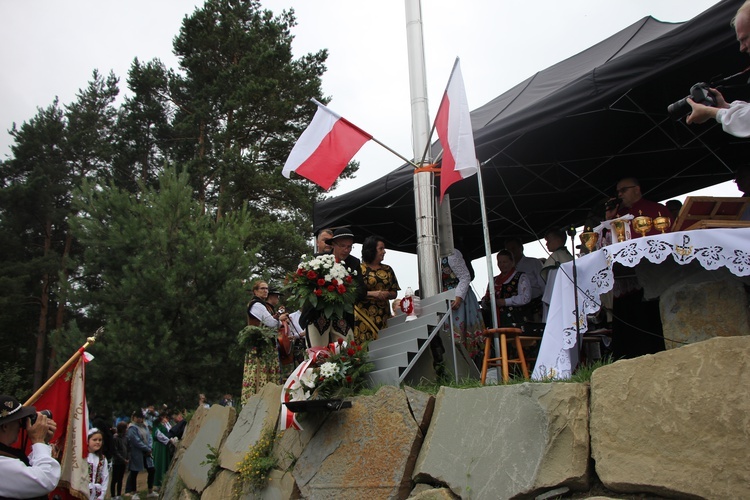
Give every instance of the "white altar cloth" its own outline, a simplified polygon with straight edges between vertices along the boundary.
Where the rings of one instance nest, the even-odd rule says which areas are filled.
[[[576,313],[573,277],[573,261],[562,264],[556,276],[548,318],[536,363],[532,375],[533,380],[569,378],[578,361],[578,338],[576,326],[578,321],[580,334],[587,330],[586,315],[595,313],[600,307],[600,295],[613,289],[614,281],[612,269],[614,262],[633,268],[644,258],[655,264],[660,264],[670,257],[681,266],[696,261],[706,270],[716,270],[723,267],[736,276],[750,276],[750,228],[711,229],[677,232],[639,238],[611,245],[577,259],[576,264],[578,291],[578,319]]]

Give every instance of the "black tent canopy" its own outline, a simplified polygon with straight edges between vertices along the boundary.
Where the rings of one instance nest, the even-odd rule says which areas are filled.
[[[617,180],[626,176],[637,176],[648,199],[662,200],[731,179],[733,170],[749,158],[750,141],[729,137],[717,123],[689,126],[668,116],[666,106],[687,94],[692,83],[714,80],[738,72],[750,63],[740,51],[729,21],[743,0],[725,0],[685,23],[664,23],[648,16],[585,51],[539,72],[471,113],[477,157],[481,164],[489,228],[493,251],[500,249],[505,238],[516,235],[526,242],[540,238],[548,228],[581,225],[593,208],[602,209],[604,200],[613,194]],[[416,248],[412,167],[406,164],[383,177],[349,193],[317,203],[314,209],[314,228],[350,225],[361,242],[369,233],[384,236],[389,249],[414,253]],[[476,176],[449,187],[454,235],[458,247],[472,259],[484,254],[483,232]],[[726,99],[748,98],[745,85],[723,90]],[[434,156],[440,151],[439,142],[432,145]]]

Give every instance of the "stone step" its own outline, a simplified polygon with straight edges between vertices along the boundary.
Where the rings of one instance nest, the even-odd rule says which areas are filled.
[[[414,320],[393,326],[389,326],[378,333],[378,341],[391,337],[400,335],[408,331],[426,326],[430,326],[434,327],[442,319],[442,315],[435,313],[423,315]]]
[[[403,369],[398,367],[392,367],[384,369],[371,371],[367,375],[370,387],[374,387],[380,385],[392,385],[399,386],[399,378]]]
[[[402,369],[406,368],[411,360],[415,357],[416,352],[402,352],[378,358],[371,358],[368,360],[374,364],[374,370],[378,370],[395,367]]]
[[[429,333],[425,328],[423,336],[405,336],[405,338],[393,340],[401,340],[400,342],[384,343],[377,344],[378,340],[369,345],[369,359],[380,358],[404,352],[411,352],[416,353],[426,340],[429,334]]]

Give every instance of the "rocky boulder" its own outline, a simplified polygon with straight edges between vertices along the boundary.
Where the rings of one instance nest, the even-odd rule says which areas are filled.
[[[352,407],[327,414],[323,424],[307,445],[294,466],[293,474],[302,497],[319,499],[406,498],[411,490],[411,472],[422,440],[420,428],[412,415],[405,392],[393,386],[384,386],[373,396],[354,397]]]
[[[415,467],[414,478],[416,482],[445,485],[461,497],[504,499],[522,495],[527,496],[551,487],[567,485],[575,489],[587,489],[589,454],[587,388],[581,384],[524,384],[508,386],[489,386],[473,389],[441,388],[436,399],[433,418]]]
[[[660,495],[711,498],[750,498],[750,469],[748,465],[748,435],[750,427],[750,393],[744,389],[750,385],[750,336],[717,338],[648,356],[622,361],[597,369],[592,375],[590,428],[592,455],[598,476],[607,488],[621,492],[646,492]]]

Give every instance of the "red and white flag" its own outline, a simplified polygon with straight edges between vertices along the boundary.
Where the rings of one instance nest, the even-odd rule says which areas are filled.
[[[439,139],[443,149],[440,186],[440,198],[441,202],[448,187],[454,183],[475,174],[477,170],[477,162],[469,108],[460,67],[460,61],[456,59],[453,71],[436,116],[436,127]]]
[[[89,499],[89,478],[87,457],[88,451],[87,435],[88,429],[88,411],[85,393],[85,363],[94,358],[84,351],[77,363],[55,381],[34,404],[37,410],[48,409],[52,411],[53,418],[57,424],[57,429],[51,443],[53,447],[53,455],[61,464],[61,476],[57,489],[50,493],[49,498],[57,496],[62,499]]]
[[[319,185],[326,190],[330,188],[352,158],[366,142],[372,139],[371,135],[363,131],[319,102],[312,100],[319,107],[310,124],[300,137],[290,153],[281,174],[289,178],[292,171]]]

